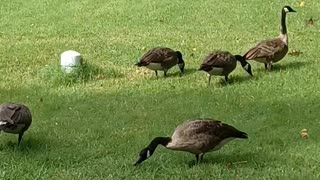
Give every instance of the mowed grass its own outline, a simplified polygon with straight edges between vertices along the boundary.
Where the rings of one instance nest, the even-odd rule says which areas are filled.
[[[298,1],[288,0],[280,2],[260,0],[236,0],[232,2],[202,0],[164,1],[87,0],[77,1],[1,0],[0,12],[0,102],[12,101],[27,104],[33,113],[33,124],[25,135],[20,148],[16,144],[18,139],[15,135],[0,133],[0,179],[211,179],[215,178],[232,179],[319,179],[320,175],[320,135],[319,131],[320,121],[320,84],[319,55],[320,23],[319,19],[320,3],[316,1],[305,1],[305,7],[298,7]],[[211,117],[235,126],[239,129],[248,133],[250,139],[233,141],[217,152],[206,154],[202,163],[194,166],[195,157],[188,153],[170,151],[160,147],[153,156],[138,167],[132,166],[138,154],[154,137],[171,135],[176,126],[186,120],[199,117]],[[289,51],[295,50],[303,52],[300,56],[287,56],[275,66],[273,72],[265,72],[263,64],[252,62],[254,78],[250,78],[238,65],[237,70],[230,75],[230,85],[221,85],[221,77],[213,78],[211,86],[207,87],[207,77],[205,73],[196,71],[205,55],[215,49],[227,50],[235,54],[243,53],[260,40],[277,36],[279,28],[281,7],[288,4],[298,12],[287,15],[287,23],[289,34]],[[155,78],[154,72],[132,66],[146,50],[156,46],[167,46],[182,52],[186,63],[186,73],[181,78],[177,67],[169,71],[169,78]],[[61,73],[58,66],[61,52],[71,49],[79,51],[87,64],[86,69],[77,73],[81,78],[74,75],[67,76]],[[306,140],[300,138],[299,131],[307,127],[310,138]],[[315,20],[313,26],[307,27],[305,21],[312,16]]]

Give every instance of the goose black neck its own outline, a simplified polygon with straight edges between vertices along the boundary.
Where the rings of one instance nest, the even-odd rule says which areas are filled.
[[[164,146],[165,148],[166,146],[171,140],[171,138],[169,137],[157,137],[155,138],[154,138],[148,146],[149,150],[153,152],[154,152],[158,145],[160,144]]]
[[[183,63],[184,61],[182,57],[182,53],[180,51],[176,51],[177,56],[178,60],[178,63]]]
[[[247,62],[243,56],[239,55],[235,55],[235,57],[237,60],[237,62],[238,60],[241,64],[243,68],[247,63]]]
[[[282,9],[281,18],[281,28],[280,33],[283,34],[287,34],[286,21],[286,13],[284,9]]]

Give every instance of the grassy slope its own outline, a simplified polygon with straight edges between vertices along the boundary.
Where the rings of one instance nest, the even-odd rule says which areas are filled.
[[[262,0],[236,1],[232,4],[223,1],[189,0],[173,2],[166,0],[160,2],[115,0],[106,2],[97,0],[93,2],[88,0],[76,1],[16,1],[2,0],[0,8],[0,100],[26,103],[32,108],[34,121],[20,148],[16,147],[16,136],[2,133],[0,137],[0,178],[15,178],[23,176],[28,179],[40,178],[49,179],[124,179],[129,177],[170,179],[177,178],[201,179],[216,177],[236,179],[281,178],[289,179],[302,177],[319,178],[319,128],[320,87],[318,58],[319,20],[310,28],[305,27],[305,20],[312,16],[316,19],[320,11],[320,4],[315,1],[306,1],[306,6],[302,8],[296,6],[296,1],[287,1],[280,3]],[[242,53],[253,45],[259,40],[278,35],[279,11],[284,4],[290,5],[299,12],[288,16],[288,23],[290,50],[295,49],[304,52],[298,57],[288,56],[276,66],[274,72],[265,73],[262,64],[252,63],[255,78],[251,79],[239,68],[231,75],[233,83],[227,87],[219,85],[219,78],[214,78],[211,88],[206,86],[206,74],[195,71],[204,55],[214,49],[228,50],[234,53]],[[194,158],[191,154],[168,151],[160,147],[155,155],[138,168],[133,168],[132,164],[141,148],[148,144],[153,137],[172,134],[174,127],[183,121],[194,117],[212,117],[233,125],[249,134],[249,141],[233,141],[220,151],[206,155],[203,163],[198,166],[192,166]],[[132,65],[145,50],[160,45],[171,47],[182,51],[187,64],[187,74],[179,79],[177,68],[172,69],[168,78],[155,78],[153,72],[137,69]],[[81,52],[86,61],[99,70],[85,83],[77,83],[65,87],[60,76],[47,68],[59,63],[59,54],[66,49],[73,49]],[[299,138],[299,131],[303,128],[307,128],[311,138],[306,141]],[[227,167],[228,162],[248,161],[247,163]]]

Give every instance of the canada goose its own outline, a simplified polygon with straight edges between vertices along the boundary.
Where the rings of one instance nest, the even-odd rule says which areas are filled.
[[[245,70],[252,76],[251,66],[242,56],[238,55],[233,56],[230,52],[226,51],[214,51],[205,57],[202,64],[200,66],[199,71],[205,71],[208,73],[209,77],[208,83],[210,86],[211,76],[212,75],[226,76],[225,77],[226,83],[228,80],[228,75],[235,69],[237,65],[237,61],[239,61],[244,70]]]
[[[28,107],[22,104],[10,103],[5,103],[0,105],[0,132],[3,131],[8,133],[19,134],[18,139],[18,145],[19,145],[22,139],[22,137],[24,133],[29,127],[31,125],[32,119],[31,113]]]
[[[206,152],[215,151],[220,149],[224,145],[228,142],[236,138],[248,139],[246,132],[242,132],[231,126],[210,118],[200,118],[189,120],[178,126],[171,137],[158,137],[154,138],[151,142],[146,148],[142,149],[137,160],[134,165],[136,166],[144,161],[152,155],[159,144],[162,145],[168,149],[180,151],[185,151],[190,153],[195,154],[197,162],[200,162]]]
[[[285,6],[282,8],[281,15],[281,22],[280,35],[276,38],[262,41],[252,48],[245,53],[244,58],[247,60],[254,60],[258,62],[266,64],[265,65],[265,69],[270,71],[272,68],[272,64],[277,62],[284,58],[288,51],[288,40],[286,24],[286,14],[289,12],[297,12],[294,10],[289,6]]]
[[[139,67],[144,66],[148,68],[149,69],[154,70],[157,77],[158,77],[158,70],[164,71],[164,75],[166,78],[167,72],[168,70],[174,66],[178,64],[179,67],[181,71],[181,76],[183,72],[185,64],[180,51],[175,51],[169,48],[161,47],[157,47],[150,50],[141,57],[139,62],[135,64]]]

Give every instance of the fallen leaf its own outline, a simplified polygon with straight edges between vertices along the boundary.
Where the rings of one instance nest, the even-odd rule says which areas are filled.
[[[304,7],[305,6],[305,2],[303,1],[302,0],[299,4],[300,7]]]
[[[300,56],[298,55],[302,54],[304,53],[298,50],[293,50],[289,53],[288,54],[288,55],[293,56]]]
[[[313,25],[314,23],[313,19],[311,18],[306,21],[307,26],[309,26],[309,27]]]
[[[308,134],[307,129],[302,129],[300,132],[300,136],[304,139],[308,139],[309,135]]]

